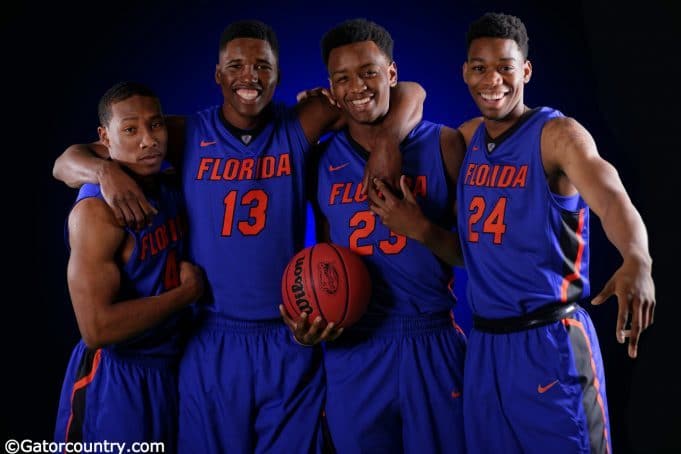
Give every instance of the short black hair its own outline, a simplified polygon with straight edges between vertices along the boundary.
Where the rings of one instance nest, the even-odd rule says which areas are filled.
[[[328,65],[328,61],[331,51],[335,48],[357,42],[368,41],[373,41],[377,46],[388,58],[391,63],[393,60],[393,52],[394,42],[389,32],[383,27],[376,23],[363,18],[357,18],[344,21],[331,29],[324,34],[321,41],[322,57],[325,65]]]
[[[468,52],[471,44],[474,39],[486,37],[508,39],[515,40],[525,59],[527,59],[529,51],[529,39],[525,25],[518,17],[509,14],[488,12],[473,22],[469,27],[466,37],[466,51]]]
[[[222,32],[219,45],[219,53],[223,51],[227,44],[234,39],[243,38],[251,38],[263,40],[269,43],[274,56],[279,62],[279,47],[277,38],[275,32],[270,26],[259,20],[241,20],[229,24]]]
[[[128,81],[123,81],[117,83],[108,89],[101,97],[98,106],[98,112],[100,124],[105,127],[107,127],[112,117],[112,111],[111,106],[115,103],[125,100],[136,95],[154,98],[160,105],[160,101],[157,95],[147,86],[138,82]]]

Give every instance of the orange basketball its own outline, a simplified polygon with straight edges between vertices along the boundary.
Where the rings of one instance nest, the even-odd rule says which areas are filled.
[[[371,295],[371,281],[366,266],[360,257],[349,248],[329,243],[318,243],[300,251],[291,259],[282,276],[282,296],[287,313],[294,319],[298,318],[303,312],[307,312],[309,321],[313,322],[320,315],[325,322],[333,322],[339,327],[348,327],[358,321],[366,311]]]

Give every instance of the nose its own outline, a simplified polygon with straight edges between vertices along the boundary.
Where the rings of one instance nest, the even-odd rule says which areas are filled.
[[[361,92],[365,90],[366,86],[365,82],[362,77],[358,76],[354,77],[351,77],[350,84],[350,90],[353,92]]]
[[[491,85],[492,86],[498,85],[502,83],[503,79],[498,71],[494,70],[490,70],[485,72],[483,81],[487,84]]]
[[[254,82],[258,81],[258,74],[255,68],[255,65],[244,65],[241,72],[241,79],[245,81]]]
[[[140,147],[144,149],[151,147],[157,147],[159,143],[157,138],[155,137],[151,128],[147,127],[143,129],[141,138]]]

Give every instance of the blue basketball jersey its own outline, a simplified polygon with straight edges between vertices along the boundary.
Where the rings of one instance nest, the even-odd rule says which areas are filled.
[[[496,143],[488,141],[484,124],[480,125],[473,136],[466,153],[457,186],[458,226],[468,277],[467,298],[474,314],[487,318],[501,318],[517,316],[537,309],[549,303],[577,301],[589,295],[588,264],[589,208],[579,194],[565,198],[550,192],[541,158],[541,133],[546,121],[563,115],[559,111],[545,107],[537,109],[510,130]]]
[[[362,256],[371,274],[373,292],[368,314],[416,315],[448,311],[453,308],[454,301],[448,286],[452,278],[452,268],[441,261],[425,246],[416,241],[390,231],[368,208],[366,196],[361,195],[361,183],[368,154],[350,138],[346,130],[331,137],[324,147],[318,170],[319,182],[317,192],[317,201],[322,212],[329,222],[331,242],[348,247]],[[411,179],[411,187],[425,216],[444,227],[452,208],[448,195],[447,182],[441,156],[440,137],[441,125],[423,121],[414,129],[400,146],[403,163],[403,173]]]
[[[303,247],[305,227],[305,155],[310,148],[294,109],[273,104],[273,117],[259,134],[246,145],[232,135],[220,119],[220,106],[212,107],[188,118],[183,167],[183,183],[190,221],[190,257],[206,271],[208,287],[202,301],[204,309],[235,319],[246,320],[280,319],[278,306],[281,302],[281,276],[290,258]]]
[[[158,295],[179,285],[179,264],[185,253],[186,217],[183,201],[179,186],[162,182],[157,193],[145,193],[149,203],[157,209],[158,214],[152,218],[152,223],[139,230],[126,227],[126,232],[134,238],[134,247],[129,260],[121,266],[121,281],[117,300],[122,301],[137,298]],[[175,358],[179,357],[186,337],[189,309],[185,309],[177,312],[161,323],[128,340],[106,347],[120,354]],[[95,184],[85,184],[80,189],[76,203],[86,198],[93,197],[103,199],[100,186]]]

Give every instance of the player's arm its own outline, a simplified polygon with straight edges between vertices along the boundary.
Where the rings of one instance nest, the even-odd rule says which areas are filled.
[[[106,202],[110,205],[120,225],[128,225],[134,228],[140,228],[150,223],[152,218],[158,211],[149,203],[138,185],[121,167],[118,163],[109,159],[109,151],[100,141],[88,144],[77,144],[69,146],[56,160],[53,169],[53,176],[71,187],[77,188],[86,183],[99,184]]]
[[[426,93],[420,84],[413,82],[400,82],[391,88],[390,109],[372,138],[372,144],[369,149],[370,153],[363,180],[364,193],[370,186],[368,182],[377,177],[397,187],[399,186],[399,178],[401,171],[401,154],[399,150],[399,144],[421,120]],[[331,130],[338,129],[345,124],[342,113],[326,96],[309,96],[297,105],[299,120],[307,138],[310,143],[316,143],[322,135]]]
[[[78,325],[84,341],[89,348],[96,348],[125,340],[157,324],[174,312],[196,300],[203,293],[203,278],[200,270],[187,262],[182,262],[180,268],[180,285],[157,296],[115,302],[120,286],[119,255],[128,234],[116,221],[110,208],[99,199],[91,198],[79,202],[72,211],[68,221],[71,252],[67,269],[68,286]]]
[[[608,238],[622,256],[623,262],[606,284],[603,290],[592,300],[592,304],[600,304],[613,295],[617,296],[619,306],[616,330],[616,337],[621,344],[629,337],[629,357],[636,357],[640,333],[653,323],[655,303],[655,289],[651,273],[652,263],[648,248],[648,235],[641,216],[632,203],[614,167],[600,156],[593,138],[583,126],[572,118],[558,118],[547,123],[543,131],[541,141],[542,157],[547,175],[560,193],[565,184],[573,184],[599,219]],[[630,316],[631,330],[626,330],[626,323]],[[569,181],[560,180],[563,174]]]
[[[413,194],[407,185],[406,177],[402,176],[400,182],[403,198],[397,196],[387,188],[384,182],[377,179],[375,183],[380,194],[370,195],[372,203],[369,208],[380,217],[382,222],[395,233],[401,234],[420,242],[426,246],[434,254],[446,263],[452,266],[462,266],[463,264],[458,235],[452,231],[444,228],[428,219],[421,210]],[[441,152],[446,171],[448,182],[449,198],[451,202],[451,224],[455,226],[456,212],[455,201],[456,183],[465,150],[464,140],[460,132],[444,126],[441,130],[440,140]]]

